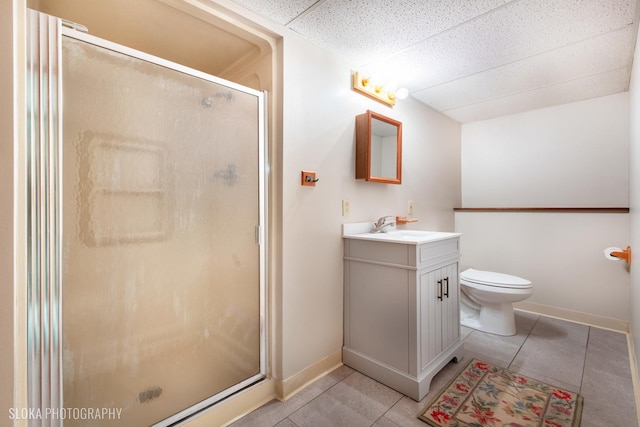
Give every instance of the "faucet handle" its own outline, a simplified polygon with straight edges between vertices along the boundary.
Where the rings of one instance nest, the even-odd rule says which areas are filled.
[[[396,223],[399,225],[403,225],[408,223],[417,222],[418,220],[419,219],[412,218],[408,218],[405,216],[396,216]]]

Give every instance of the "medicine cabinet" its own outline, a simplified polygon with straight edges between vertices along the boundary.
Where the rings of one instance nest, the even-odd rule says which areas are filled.
[[[394,184],[401,184],[402,154],[402,123],[398,121],[372,111],[367,110],[367,112],[356,116],[356,179],[363,179],[367,181]]]

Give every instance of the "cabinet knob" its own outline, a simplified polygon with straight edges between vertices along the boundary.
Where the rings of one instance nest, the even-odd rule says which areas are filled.
[[[443,280],[439,280],[437,281],[438,287],[438,293],[437,297],[441,302],[443,299],[443,288],[442,283],[443,285]]]
[[[444,294],[448,299],[449,297],[449,278],[447,277],[443,279],[445,281],[446,285],[445,291]]]

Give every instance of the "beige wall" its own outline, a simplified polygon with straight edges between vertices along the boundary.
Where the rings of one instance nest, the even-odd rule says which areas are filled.
[[[464,125],[462,132],[462,185],[463,207],[628,207],[628,160],[629,138],[628,94],[622,93],[605,97]],[[609,246],[626,247],[629,243],[628,215],[623,213],[485,213],[457,212],[456,217],[456,230],[463,233],[461,266],[520,275],[534,281],[535,293],[527,302],[542,305],[536,309],[550,310],[554,308],[569,311],[565,315],[614,327],[625,328],[630,316],[629,300],[630,290],[628,270],[622,262],[608,261],[602,251]]]
[[[138,0],[134,2],[123,0],[110,0],[106,2],[99,0],[27,0],[30,8],[86,26],[90,34],[169,60],[215,75],[226,78],[228,73],[239,71],[239,67],[252,60],[257,60],[263,55],[269,53],[265,43],[248,34],[238,37],[238,29],[233,33],[221,28],[225,22],[211,15],[208,19],[200,19],[166,4],[161,0]]]
[[[401,102],[393,109],[350,91],[350,66],[289,32],[285,38],[284,61],[283,213],[282,348],[282,378],[286,379],[342,347],[342,313],[343,293],[341,223],[371,221],[383,215],[406,215],[409,199],[415,203],[415,228],[450,231],[454,228],[453,208],[460,204],[460,125],[427,107],[409,99]],[[355,179],[355,117],[369,109],[403,122],[403,185],[371,183]],[[319,181],[316,187],[300,186],[300,170],[316,171]],[[351,214],[343,218],[341,210],[341,200],[350,200]]]

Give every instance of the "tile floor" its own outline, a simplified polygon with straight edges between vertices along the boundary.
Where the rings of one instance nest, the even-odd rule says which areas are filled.
[[[465,360],[458,364],[450,362],[432,381],[430,393],[421,401],[417,402],[375,381],[346,366],[342,366],[311,384],[285,402],[273,401],[256,410],[231,425],[235,427],[253,426],[260,427],[306,427],[372,426],[377,427],[429,427],[416,417],[463,367],[470,358],[477,358],[569,390],[580,392],[585,397],[581,427],[638,427],[626,338],[624,334],[522,312],[516,312],[517,335],[509,337],[501,337],[462,327],[462,333],[465,345]]]

